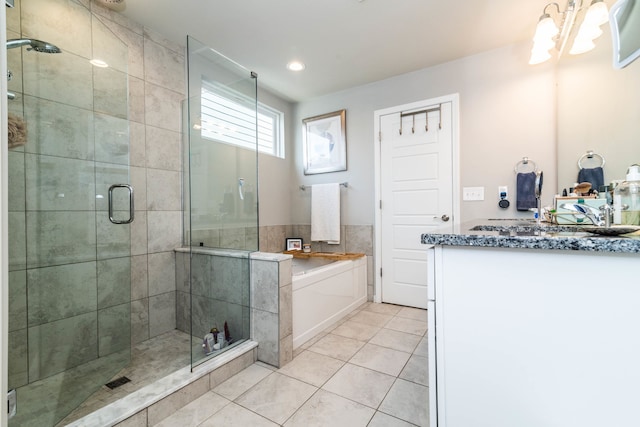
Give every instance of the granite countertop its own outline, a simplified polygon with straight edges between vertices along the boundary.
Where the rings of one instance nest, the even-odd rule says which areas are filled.
[[[590,233],[580,226],[548,224],[543,222],[539,227],[534,221],[522,220],[475,220],[467,223],[461,224],[459,233],[446,234],[426,233],[421,235],[421,243],[427,245],[466,246],[535,249],[586,251],[630,253],[640,253],[640,232],[618,236],[603,236]]]

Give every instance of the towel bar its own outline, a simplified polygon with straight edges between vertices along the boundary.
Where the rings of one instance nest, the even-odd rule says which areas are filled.
[[[312,186],[300,185],[299,188],[300,190],[305,191],[306,189],[311,187]],[[342,186],[346,188],[348,188],[349,185],[348,182],[343,182],[339,185]]]
[[[521,165],[525,166],[530,164],[533,168],[532,172],[534,172],[538,169],[535,163],[527,157],[523,157],[523,159],[517,163],[514,169],[515,173],[519,173],[519,170],[518,170]]]

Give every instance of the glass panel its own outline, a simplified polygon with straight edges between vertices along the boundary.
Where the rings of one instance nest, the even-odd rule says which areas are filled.
[[[192,38],[188,38],[188,92],[187,119],[188,151],[185,157],[190,163],[184,167],[188,207],[185,213],[185,242],[191,249],[189,282],[190,288],[192,351],[192,365],[197,364],[228,349],[249,338],[249,253],[258,249],[257,164],[257,76]],[[178,301],[187,301],[186,295],[178,295]],[[203,101],[203,93],[214,95]],[[216,334],[210,335],[212,330],[218,330],[220,341]]]
[[[27,45],[8,49],[8,68],[14,73],[8,89],[16,95],[8,104],[11,121],[26,126],[26,142],[9,150],[10,305],[9,330],[9,389],[17,388],[18,414],[8,422],[10,426],[54,426],[127,365],[130,359],[130,285],[131,269],[129,225],[113,225],[108,218],[108,189],[111,184],[129,184],[129,141],[127,64],[128,48],[80,3],[56,0],[20,1],[20,8],[9,9],[7,39],[26,38],[44,40],[60,49],[59,53],[39,52]],[[128,216],[128,194],[117,193],[113,199],[115,215]],[[97,69],[88,62],[95,56],[105,60],[111,67]],[[73,22],[73,31],[68,31],[67,22]]]

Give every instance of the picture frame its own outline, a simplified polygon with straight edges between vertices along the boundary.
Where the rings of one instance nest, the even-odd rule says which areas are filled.
[[[346,109],[303,119],[304,128],[303,135],[304,174],[307,175],[343,171],[347,170],[346,137]]]
[[[287,251],[302,251],[303,247],[303,240],[300,238],[286,238],[286,244],[285,246]]]

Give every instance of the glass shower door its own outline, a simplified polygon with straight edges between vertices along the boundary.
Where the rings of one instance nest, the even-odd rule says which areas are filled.
[[[130,188],[112,184],[129,184],[129,139],[127,65],[127,47],[116,37],[82,4],[68,1],[22,1],[8,11],[7,39],[14,41],[8,44],[8,67],[12,74],[9,84],[9,121],[27,132],[8,153],[9,177],[9,310],[9,388],[17,391],[17,415],[9,420],[9,426],[54,426],[123,368],[130,360],[130,221],[132,212]],[[98,58],[103,61],[98,67],[88,61]],[[50,47],[44,49],[33,44],[40,41]],[[73,32],[64,26],[73,21]],[[51,15],[70,19],[51,20]]]
[[[188,143],[185,152],[185,185],[185,228],[186,244],[191,248],[190,265],[189,294],[179,291],[177,299],[186,305],[188,296],[191,310],[189,329],[192,337],[192,364],[196,365],[250,338],[250,253],[258,249],[257,154],[257,75],[190,37],[188,41],[188,103],[187,107]],[[216,329],[222,338],[207,344],[205,337]]]

